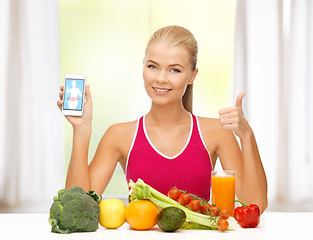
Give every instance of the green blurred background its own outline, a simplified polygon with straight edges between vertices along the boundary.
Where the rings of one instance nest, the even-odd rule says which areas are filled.
[[[63,76],[67,73],[87,74],[87,80],[91,88],[94,109],[93,114],[93,126],[89,156],[89,161],[91,161],[101,138],[108,127],[114,123],[134,120],[148,112],[151,103],[143,88],[142,65],[146,44],[151,34],[160,27],[171,25],[180,25],[190,30],[195,36],[199,45],[198,65],[199,71],[194,87],[194,114],[209,117],[218,117],[218,110],[231,104],[231,93],[235,12],[236,0],[230,0],[114,0],[60,0],[61,82],[63,84]],[[127,196],[128,190],[124,173],[119,164],[104,194],[106,196]],[[65,175],[67,170],[71,152],[72,138],[72,132],[71,125],[64,120],[64,143]]]

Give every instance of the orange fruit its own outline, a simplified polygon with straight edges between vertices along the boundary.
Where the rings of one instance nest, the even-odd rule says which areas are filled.
[[[131,201],[129,205],[126,210],[126,220],[129,225],[134,229],[139,230],[146,230],[152,228],[156,223],[156,218],[158,214],[158,210],[157,208],[151,201],[147,200],[139,200],[137,201]]]

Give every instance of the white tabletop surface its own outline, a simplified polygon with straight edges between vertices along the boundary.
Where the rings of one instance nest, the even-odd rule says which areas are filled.
[[[106,229],[99,225],[99,229],[95,232],[87,233],[83,233],[61,234],[51,233],[51,227],[48,221],[48,214],[0,214],[0,239],[30,239],[34,240],[39,239],[41,240],[56,239],[60,240],[65,239],[82,239],[86,240],[90,239],[95,240],[113,239],[138,240],[142,239],[146,240],[187,239],[211,239],[209,240],[221,239],[225,240],[230,239],[238,239],[242,240],[249,239],[257,240],[266,239],[296,239],[302,236],[311,235],[311,230],[313,218],[313,212],[290,213],[278,212],[265,212],[261,217],[260,225],[256,228],[250,229],[243,229],[238,225],[237,231],[228,231],[224,232],[208,230],[181,230],[171,233],[162,232],[156,225],[152,230],[142,231],[132,230],[127,223],[117,229]]]

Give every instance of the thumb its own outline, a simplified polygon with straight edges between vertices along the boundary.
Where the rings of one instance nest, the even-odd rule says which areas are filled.
[[[242,100],[243,98],[246,94],[245,90],[244,92],[243,90],[237,97],[235,106],[238,107],[242,108]]]
[[[90,85],[88,84],[86,84],[85,89],[85,97],[87,102],[91,102],[91,98]]]

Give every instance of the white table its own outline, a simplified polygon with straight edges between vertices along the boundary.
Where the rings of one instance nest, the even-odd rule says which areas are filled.
[[[225,240],[230,239],[246,240],[277,239],[281,240],[286,239],[298,239],[302,236],[310,236],[313,219],[313,212],[293,213],[269,212],[265,212],[261,217],[260,225],[256,228],[252,229],[243,229],[238,225],[237,231],[228,231],[224,232],[207,230],[179,230],[173,233],[167,233],[160,230],[157,226],[150,230],[146,231],[140,231],[132,230],[127,223],[117,229],[106,229],[99,225],[99,229],[95,232],[89,233],[83,233],[61,234],[51,233],[51,227],[48,221],[48,214],[0,214],[0,239],[20,239],[43,240],[56,239],[60,240],[64,239],[105,240],[118,239],[133,240],[138,240],[142,239],[147,240],[186,239],[190,240],[203,239],[211,239],[209,240],[221,239]]]

